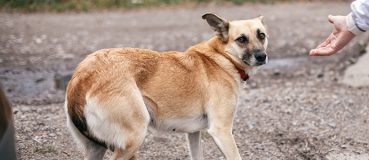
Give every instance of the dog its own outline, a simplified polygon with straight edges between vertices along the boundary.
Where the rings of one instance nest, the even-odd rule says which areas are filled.
[[[207,41],[194,45],[184,52],[169,51],[164,53],[145,49],[131,48],[116,48],[99,50],[87,56],[77,67],[67,87],[66,94],[65,108],[67,116],[67,124],[75,140],[83,147],[86,159],[102,159],[108,147],[114,151],[110,159],[138,159],[137,152],[147,133],[149,127],[162,131],[187,133],[191,158],[195,160],[203,159],[200,141],[200,131],[206,130],[210,134],[227,160],[237,160],[241,158],[232,133],[233,121],[235,115],[240,88],[243,79],[247,78],[247,73],[254,68],[267,63],[268,59],[266,51],[268,43],[268,37],[262,16],[246,20],[228,21],[210,12],[202,16],[217,34]]]
[[[16,154],[15,141],[15,134],[14,127],[13,114],[11,105],[6,96],[1,84],[0,85],[0,151],[1,159],[12,160],[16,160],[17,158]]]

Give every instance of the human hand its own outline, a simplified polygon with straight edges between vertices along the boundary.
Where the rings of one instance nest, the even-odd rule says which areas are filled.
[[[346,23],[346,16],[335,16],[329,15],[328,18],[329,22],[333,24],[333,30],[332,32],[326,40],[319,45],[314,49],[311,50],[309,54],[311,56],[328,56],[336,53],[343,48],[346,44],[350,42],[350,41],[355,35],[351,32],[348,29]]]

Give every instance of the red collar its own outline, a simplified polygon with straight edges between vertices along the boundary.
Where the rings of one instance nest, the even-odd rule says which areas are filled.
[[[240,76],[243,81],[247,81],[249,79],[249,75],[246,73],[244,72],[246,71],[237,68],[238,72]]]

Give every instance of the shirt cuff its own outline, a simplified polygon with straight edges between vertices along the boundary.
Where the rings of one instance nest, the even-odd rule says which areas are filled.
[[[348,30],[354,34],[354,35],[358,35],[364,33],[365,31],[359,28],[356,24],[353,18],[352,13],[351,13],[347,15],[346,18],[346,23]]]

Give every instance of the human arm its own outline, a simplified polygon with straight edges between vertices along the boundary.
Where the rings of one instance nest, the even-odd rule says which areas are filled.
[[[353,2],[351,6],[353,12],[345,16],[329,16],[328,18],[329,22],[333,24],[333,31],[326,40],[314,49],[310,50],[310,56],[328,56],[336,53],[340,50],[347,44],[351,41],[351,39],[357,35],[361,34],[369,29],[369,0],[358,0]]]

